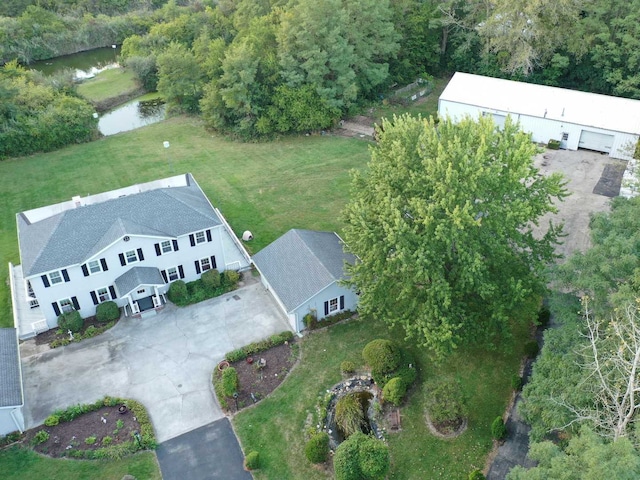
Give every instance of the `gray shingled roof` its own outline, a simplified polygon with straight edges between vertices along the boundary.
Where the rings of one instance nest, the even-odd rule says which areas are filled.
[[[256,254],[253,258],[255,264],[267,280],[288,311],[291,311],[332,283],[345,277],[344,270],[344,263],[355,263],[355,256],[344,252],[342,243],[335,232],[328,232],[292,229]]]
[[[0,407],[6,407],[19,406],[23,404],[20,369],[20,360],[17,343],[16,332],[15,328],[0,328]]]
[[[26,277],[82,263],[104,248],[125,235],[153,235],[173,238],[220,224],[219,218],[195,182],[191,186],[163,188],[130,195],[68,210],[43,220],[30,224],[24,214],[18,214],[18,227],[22,266]]]
[[[115,280],[115,284],[119,294],[122,296],[127,294],[141,285],[164,285],[165,283],[158,268],[154,267],[133,267]]]

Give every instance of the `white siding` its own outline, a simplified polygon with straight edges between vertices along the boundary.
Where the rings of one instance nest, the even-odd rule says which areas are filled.
[[[324,302],[334,298],[338,298],[344,294],[344,310],[350,310],[355,311],[358,303],[358,297],[353,290],[340,286],[335,282],[330,285],[315,295],[310,299],[298,307],[293,311],[296,315],[299,328],[295,331],[299,331],[304,328],[302,321],[303,317],[311,311],[315,311],[318,321],[325,317],[324,310]],[[339,311],[328,314],[339,313]]]
[[[24,431],[24,421],[21,407],[10,407],[6,408],[0,408],[0,437],[16,431]]]

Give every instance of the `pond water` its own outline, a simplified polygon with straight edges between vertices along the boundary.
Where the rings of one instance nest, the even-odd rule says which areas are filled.
[[[159,99],[153,99],[147,100],[135,99],[99,116],[98,128],[103,135],[107,136],[122,132],[131,130],[161,121],[165,118],[165,104]]]
[[[108,47],[95,49],[55,58],[31,63],[26,67],[42,72],[43,74],[50,75],[65,69],[72,69],[76,71],[76,78],[86,78],[107,66],[112,65],[117,63],[117,58],[120,52],[120,47],[116,45],[116,48]]]

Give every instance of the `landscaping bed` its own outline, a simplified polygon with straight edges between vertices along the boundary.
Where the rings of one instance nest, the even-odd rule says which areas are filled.
[[[84,319],[82,329],[79,333],[74,333],[74,340],[72,341],[67,333],[58,328],[51,329],[36,336],[35,339],[36,345],[43,345],[48,344],[51,348],[55,348],[66,345],[70,343],[79,341],[86,338],[90,338],[99,334],[113,327],[120,319],[106,323],[98,321],[95,316]]]

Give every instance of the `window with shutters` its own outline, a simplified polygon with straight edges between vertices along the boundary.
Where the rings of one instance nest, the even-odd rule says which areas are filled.
[[[50,272],[48,275],[49,280],[51,285],[52,285],[64,282],[60,271],[53,271],[55,272]]]
[[[107,287],[106,287],[96,290],[96,293],[99,303],[103,303],[104,302],[109,301],[112,299],[109,291]]]
[[[195,234],[195,238],[196,244],[204,243],[206,240],[206,236],[205,231],[200,231]]]
[[[200,267],[202,272],[211,269],[211,262],[209,258],[204,258],[200,260]]]
[[[102,267],[100,261],[101,260],[95,260],[87,263],[87,267],[90,274],[94,274],[102,272]]]
[[[330,300],[329,301],[329,313],[331,313],[337,311],[339,306],[338,299],[339,298],[334,298]]]
[[[169,253],[173,251],[173,246],[171,241],[169,240],[161,242],[161,250],[163,254]]]
[[[166,269],[168,280],[171,282],[179,279],[179,275],[177,267],[173,267],[171,268]]]
[[[128,264],[133,263],[139,261],[138,255],[136,251],[137,250],[133,250],[125,252],[126,263]]]
[[[70,298],[65,298],[67,299],[62,299],[58,301],[58,304],[61,312],[65,313],[66,312],[70,312],[74,310],[74,307],[72,302]]]

